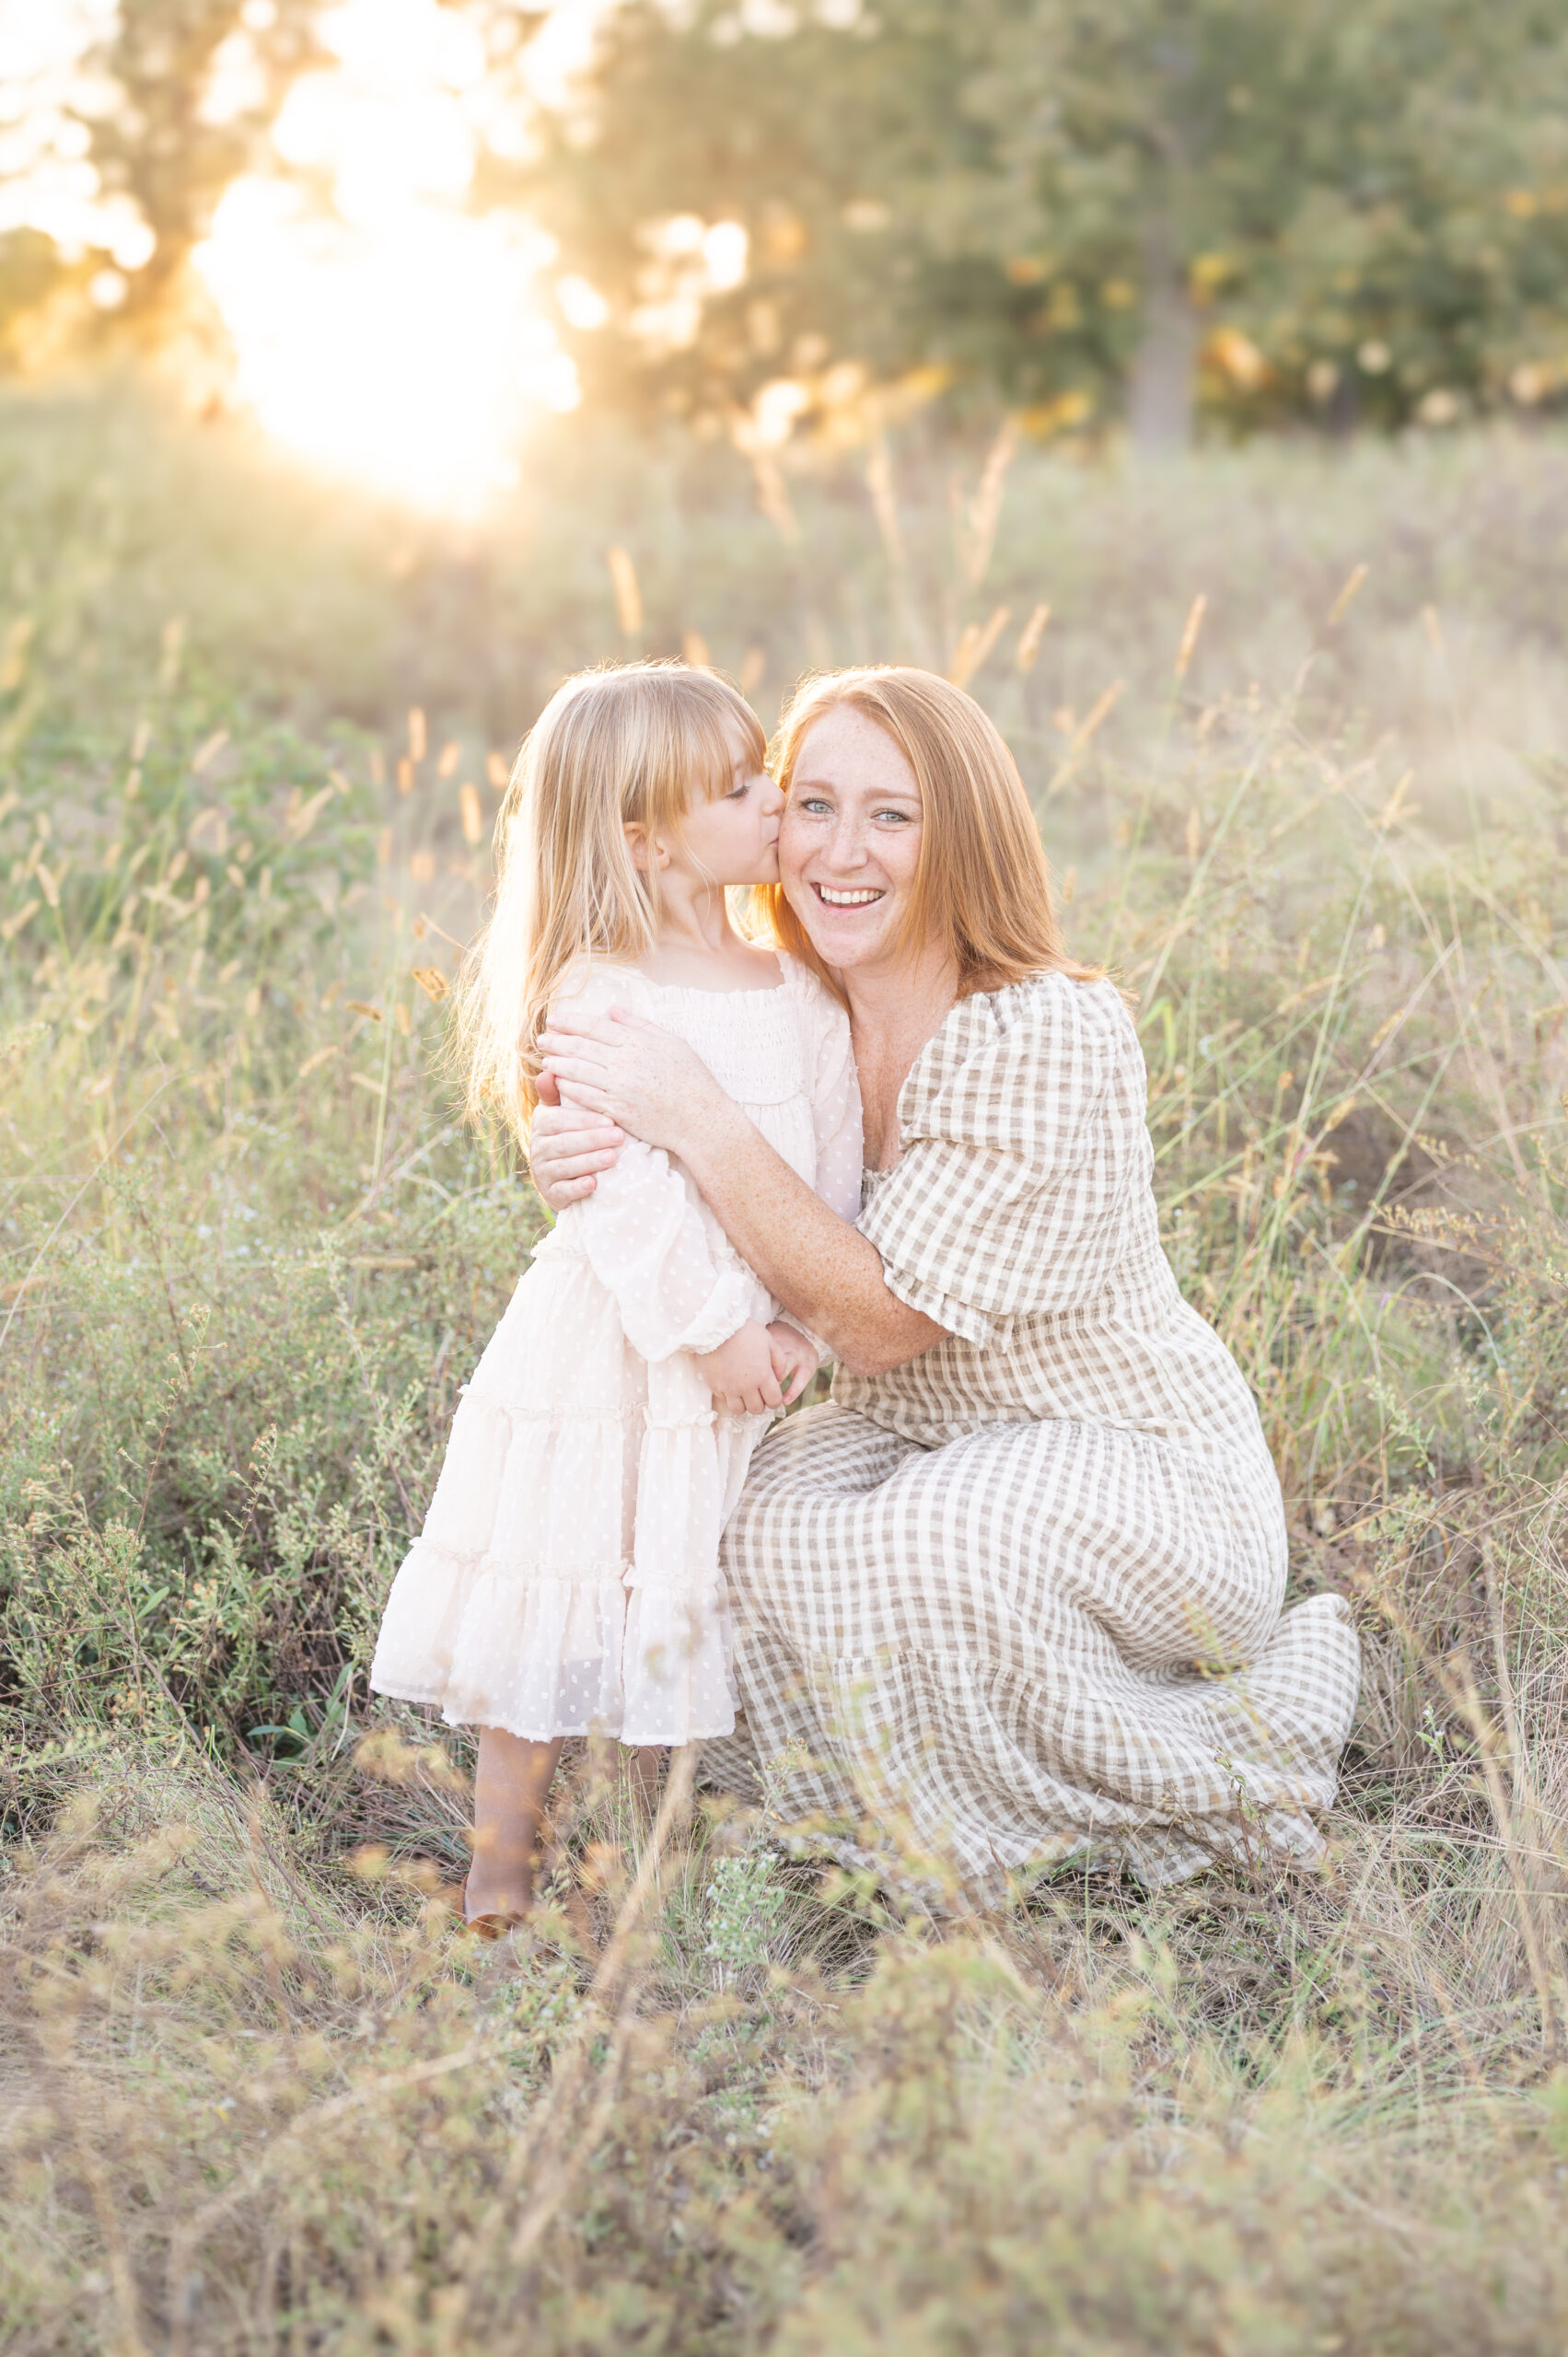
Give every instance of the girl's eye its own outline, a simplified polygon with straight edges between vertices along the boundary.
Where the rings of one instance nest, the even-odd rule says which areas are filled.
[[[900,824],[910,823],[911,814],[903,810],[889,808],[881,810],[874,814],[878,819],[894,821]]]

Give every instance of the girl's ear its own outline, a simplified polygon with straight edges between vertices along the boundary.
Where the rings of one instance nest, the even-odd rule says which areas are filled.
[[[668,845],[656,836],[652,836],[640,822],[627,822],[622,829],[633,865],[641,872],[662,869],[669,865],[670,853]]]

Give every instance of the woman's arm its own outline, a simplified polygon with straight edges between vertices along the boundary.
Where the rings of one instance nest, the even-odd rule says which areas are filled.
[[[602,1119],[679,1155],[731,1241],[781,1304],[822,1341],[851,1373],[874,1376],[908,1361],[945,1337],[946,1329],[900,1302],[886,1285],[879,1252],[854,1227],[835,1215],[775,1152],[685,1044],[650,1024],[619,1015],[560,1027],[539,1042],[565,1102],[588,1117],[585,1130]],[[536,1144],[536,1164],[553,1201],[555,1172]],[[572,1186],[583,1187],[581,1167]]]
[[[855,1228],[839,1218],[772,1149],[740,1109],[721,1095],[718,1108],[705,1108],[691,1122],[679,1155],[732,1243],[784,1307],[827,1344],[834,1358],[854,1375],[873,1377],[912,1359],[946,1336],[943,1327],[903,1304],[887,1288],[880,1254]]]

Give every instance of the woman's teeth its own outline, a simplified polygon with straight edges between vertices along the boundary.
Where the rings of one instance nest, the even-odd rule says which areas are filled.
[[[854,890],[837,891],[818,883],[814,888],[819,897],[827,905],[834,907],[857,907],[868,905],[884,896],[880,888],[862,888]]]

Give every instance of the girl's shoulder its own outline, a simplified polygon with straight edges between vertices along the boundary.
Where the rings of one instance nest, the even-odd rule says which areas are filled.
[[[654,992],[645,978],[631,962],[586,954],[572,960],[560,977],[551,1001],[552,1010],[571,1004],[584,1012],[595,1012],[619,1004],[640,1013],[651,1001]]]
[[[802,960],[780,947],[776,953],[784,979],[784,988],[797,1020],[804,1031],[816,1041],[842,1039],[847,1049],[850,1035],[848,1015],[844,1004],[814,970]]]
[[[797,1005],[818,1015],[847,1022],[847,1014],[842,1002],[812,968],[793,954],[781,947],[774,952],[784,979],[784,988]]]

